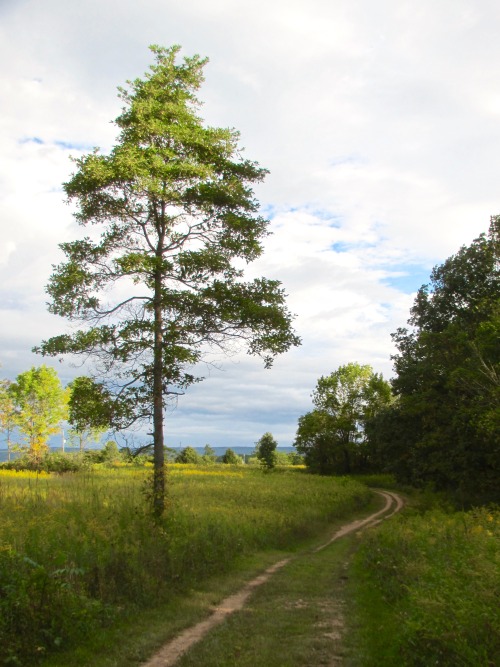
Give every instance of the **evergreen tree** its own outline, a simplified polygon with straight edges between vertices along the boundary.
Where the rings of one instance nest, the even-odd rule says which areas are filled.
[[[242,342],[269,367],[274,357],[300,342],[293,331],[280,282],[263,278],[244,283],[241,266],[260,256],[268,222],[259,215],[251,187],[268,173],[256,163],[242,158],[236,130],[206,127],[199,116],[196,92],[202,83],[205,60],[196,55],[177,62],[180,47],[164,48],[153,46],[155,61],[144,79],[135,79],[119,92],[125,106],[115,122],[120,130],[118,142],[108,156],[96,150],[76,161],[77,171],[64,186],[69,201],[77,204],[76,220],[83,226],[94,226],[102,232],[99,239],[94,231],[82,239],[61,244],[66,260],[56,267],[48,286],[51,312],[84,324],[80,330],[49,339],[38,348],[43,354],[56,355],[67,353],[94,357],[96,386],[88,389],[89,398],[105,384],[110,425],[123,428],[141,420],[153,421],[154,475],[153,501],[156,516],[164,510],[164,410],[166,400],[200,379],[193,367],[210,353]]]

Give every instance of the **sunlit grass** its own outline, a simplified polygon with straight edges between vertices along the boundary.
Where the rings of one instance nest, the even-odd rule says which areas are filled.
[[[363,659],[363,665],[411,666],[438,665],[486,667],[500,662],[500,510],[484,508],[469,512],[447,513],[435,509],[422,515],[405,516],[395,519],[372,535],[359,556],[356,575],[363,581],[358,610],[363,618],[362,624],[367,630],[366,640],[367,652]]]
[[[0,471],[0,639],[11,664],[33,664],[46,653],[79,641],[119,615],[162,603],[172,595],[211,575],[229,569],[238,556],[264,549],[293,548],[297,541],[311,535],[329,521],[364,505],[370,496],[367,488],[349,479],[322,478],[291,469],[268,474],[255,467],[216,465],[200,468],[181,464],[167,467],[168,511],[160,523],[152,522],[147,497],[150,470],[133,466],[118,468],[95,467],[92,471],[61,475],[41,475]]]

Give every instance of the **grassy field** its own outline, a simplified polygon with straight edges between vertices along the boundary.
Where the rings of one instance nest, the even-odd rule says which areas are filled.
[[[109,628],[122,624],[142,612],[166,604],[176,596],[208,578],[230,571],[237,559],[262,550],[292,549],[332,521],[363,507],[369,500],[369,491],[357,482],[343,478],[334,479],[308,475],[302,470],[286,469],[267,474],[259,469],[225,466],[201,467],[173,465],[168,468],[169,507],[164,520],[156,525],[150,520],[146,491],[147,469],[128,467],[62,475],[48,475],[0,471],[0,628],[1,664],[12,665],[36,664],[51,654],[77,647]]]
[[[500,664],[500,511],[496,508],[483,508],[467,512],[457,512],[434,509],[420,513],[409,511],[371,533],[356,556],[350,575],[350,598],[355,601],[351,609],[352,628],[349,636],[353,657],[351,665],[367,667],[427,667],[433,665],[456,667],[490,667]]]
[[[363,484],[391,487],[388,476],[372,476],[358,480],[312,476],[299,469],[282,469],[270,474],[251,467],[171,465],[168,474],[169,506],[164,520],[155,526],[148,512],[147,483],[148,469],[125,466],[115,469],[102,467],[83,473],[56,475],[0,471],[0,664],[99,667],[138,665],[154,648],[205,616],[215,603],[284,555],[295,551],[296,559],[253,597],[250,608],[235,616],[183,659],[183,664],[242,664],[308,665],[313,653],[321,664],[329,659],[336,630],[327,627],[332,604],[344,600],[343,664],[347,667],[423,667],[432,664],[457,667],[489,667],[500,662],[500,511],[492,507],[462,513],[442,508],[442,497],[413,494],[414,506],[359,539],[354,536],[312,557],[305,556],[304,545],[318,539],[325,529],[372,507],[375,500]],[[275,653],[275,645],[287,641],[286,653]],[[354,562],[346,570],[346,558],[354,555]]]

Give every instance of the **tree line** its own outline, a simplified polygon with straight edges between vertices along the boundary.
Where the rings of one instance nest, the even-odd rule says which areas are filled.
[[[49,452],[49,443],[52,436],[60,435],[63,450],[65,441],[65,425],[70,445],[82,452],[89,443],[99,441],[112,425],[103,420],[103,413],[90,403],[87,389],[91,379],[86,376],[77,377],[65,388],[54,368],[42,365],[20,373],[14,381],[0,379],[0,433],[4,433],[9,461],[13,452],[27,455],[30,465],[39,466]],[[178,450],[164,447],[165,458],[176,463],[195,464],[212,464],[218,461],[226,464],[235,465],[243,463],[243,459],[230,448],[219,458],[210,445],[206,445],[201,455],[191,445]],[[303,461],[295,453],[285,454],[276,452],[277,442],[271,433],[265,433],[255,445],[252,459],[262,464],[264,468],[271,469],[279,465],[295,465]],[[104,448],[102,456],[98,454],[90,458],[96,461],[115,460],[131,461],[141,456],[151,459],[153,443],[133,448],[126,446],[119,449],[115,442],[109,441]],[[95,415],[101,415],[96,422]]]
[[[323,473],[341,473],[371,471],[390,471],[402,482],[420,486],[428,484],[460,494],[464,498],[499,501],[500,446],[500,216],[493,216],[488,231],[433,269],[429,282],[419,289],[406,327],[401,327],[392,335],[397,351],[393,358],[395,375],[389,384],[368,366],[351,363],[341,367],[329,376],[320,378],[313,394],[314,410],[300,418],[295,444],[312,470]]]
[[[239,465],[244,463],[259,464],[266,470],[271,470],[280,465],[288,466],[291,465],[299,465],[303,463],[302,457],[295,452],[286,453],[277,451],[278,443],[270,432],[266,432],[255,444],[255,449],[250,455],[240,456],[231,448],[226,449],[223,455],[218,457],[214,449],[209,445],[206,444],[201,455],[194,447],[188,446],[178,451],[167,447],[166,450],[167,457],[177,463],[200,465],[201,464],[213,464],[219,462],[232,465]]]

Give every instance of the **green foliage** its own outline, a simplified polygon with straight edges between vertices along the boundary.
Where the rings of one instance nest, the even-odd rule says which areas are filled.
[[[55,268],[47,288],[51,301],[49,311],[84,325],[82,329],[44,341],[37,350],[46,355],[73,354],[91,356],[98,361],[96,373],[112,397],[108,422],[120,429],[140,420],[153,421],[156,513],[163,511],[164,476],[163,413],[166,401],[200,379],[191,372],[203,352],[240,341],[269,368],[275,356],[300,343],[291,326],[292,317],[285,305],[285,294],[278,281],[260,278],[244,283],[241,267],[262,254],[262,241],[267,233],[268,221],[259,216],[252,189],[268,173],[256,163],[242,158],[236,130],[206,127],[197,113],[200,105],[195,94],[202,84],[205,60],[196,55],[178,62],[179,47],[164,48],[153,46],[155,61],[144,78],[131,81],[119,92],[124,106],[115,123],[120,130],[118,142],[107,156],[97,150],[74,161],[78,169],[64,186],[68,200],[76,205],[78,223],[99,228],[102,234],[60,244],[66,260]]]
[[[68,420],[71,426],[69,433],[70,442],[79,446],[80,451],[84,450],[87,445],[98,442],[110,427],[112,421],[111,414],[116,412],[117,407],[113,403],[110,393],[101,383],[97,383],[91,378],[84,376],[76,377],[69,385],[70,393],[68,405]]]
[[[256,444],[256,455],[263,466],[267,469],[274,469],[277,463],[277,458],[276,449],[278,444],[271,433],[267,432],[260,438]]]
[[[321,376],[313,393],[314,410],[299,418],[295,447],[304,457],[306,465],[313,471],[323,474],[339,473],[343,474],[369,469],[373,464],[373,459],[365,425],[380,411],[392,401],[390,385],[368,365],[350,363],[340,367],[328,376]]]
[[[411,329],[400,328],[393,336],[399,352],[394,358],[396,376],[392,384],[399,400],[385,413],[381,413],[371,426],[378,443],[379,456],[387,469],[396,473],[399,479],[416,485],[433,484],[439,489],[449,489],[461,494],[465,502],[472,497],[481,502],[500,499],[498,481],[500,466],[500,317],[499,292],[500,220],[498,216],[492,218],[488,235],[484,234],[433,270],[429,285],[422,286],[417,295],[409,322]]]
[[[198,464],[202,463],[202,458],[194,448],[190,446],[184,448],[176,455],[175,460],[176,463],[191,464]]]
[[[38,461],[48,450],[48,438],[52,435],[59,432],[61,428],[61,421],[65,419],[67,415],[68,391],[63,389],[59,378],[55,370],[43,365],[39,367],[34,367],[18,375],[15,382],[10,385],[8,391],[15,408],[15,423],[31,458]]]
[[[170,500],[176,510],[152,525],[142,490],[148,471],[131,466],[116,470],[105,468],[64,476],[0,471],[0,500],[2,507],[2,525],[0,557],[0,624],[2,656],[9,656],[12,664],[37,664],[38,657],[59,649],[68,650],[86,641],[85,632],[94,633],[97,623],[108,622],[125,614],[132,616],[167,600],[175,593],[192,587],[212,574],[229,570],[238,556],[264,549],[290,548],[300,539],[313,535],[335,517],[341,517],[368,502],[369,494],[366,487],[346,479],[331,480],[290,471],[282,475],[264,476],[254,468],[241,466],[234,468],[220,465],[199,467],[171,464],[170,469]]]
[[[113,461],[119,459],[121,459],[121,455],[119,447],[115,441],[111,440],[107,441],[102,449],[102,456],[104,461]]]
[[[207,444],[204,448],[204,452],[202,456],[202,459],[204,463],[208,464],[212,464],[216,462],[217,458],[215,451],[211,446]]]
[[[26,454],[6,462],[0,464],[0,470],[28,471],[52,473],[60,473],[75,472],[86,469],[89,469],[93,462],[86,451],[84,455],[80,454],[59,452],[46,452],[36,459]]]
[[[242,458],[233,451],[232,449],[228,448],[221,458],[222,463],[232,465],[238,465],[243,463]]]
[[[99,429],[106,430],[112,421],[111,416],[112,410],[110,394],[102,384],[95,382],[92,378],[85,376],[81,376],[74,379],[69,385],[70,391],[68,420],[73,427],[78,432],[83,432],[88,429],[94,428]]]
[[[350,477],[361,483],[366,485],[371,488],[386,489],[394,489],[397,485],[395,477],[388,473],[369,473],[367,474],[351,475]]]
[[[3,665],[38,665],[47,653],[67,644],[84,641],[88,635],[111,621],[110,613],[102,603],[85,595],[82,591],[83,570],[72,566],[49,570],[28,557],[9,548],[0,550],[0,643],[2,650],[0,658]]]
[[[125,446],[119,448],[120,454],[124,461],[138,465],[144,465],[147,461],[152,462],[152,457],[153,443],[147,443],[147,444],[135,447]],[[170,456],[173,461],[176,450],[167,448],[165,448],[165,457],[168,461]]]
[[[108,441],[102,449],[88,450],[79,453],[58,451],[54,452],[45,451],[38,459],[27,454],[0,464],[0,469],[22,471],[31,471],[51,473],[63,473],[89,470],[96,464],[103,464],[107,466],[121,465],[128,459],[127,454],[121,451],[114,441]],[[147,461],[146,457],[139,457],[138,465],[143,465]],[[134,459],[134,464],[138,460]]]
[[[359,612],[366,636],[360,641],[368,646],[362,664],[375,667],[382,664],[392,667],[403,665],[419,667],[436,664],[485,667],[500,663],[500,609],[498,602],[500,591],[499,569],[500,511],[486,508],[467,513],[448,514],[438,510],[419,515],[400,517],[371,534],[358,555],[354,576],[361,582],[362,597],[358,597]]]
[[[298,466],[300,465],[304,465],[304,457],[300,454],[297,452],[290,452],[287,454],[288,460],[288,465]],[[280,456],[280,454],[277,455]]]

